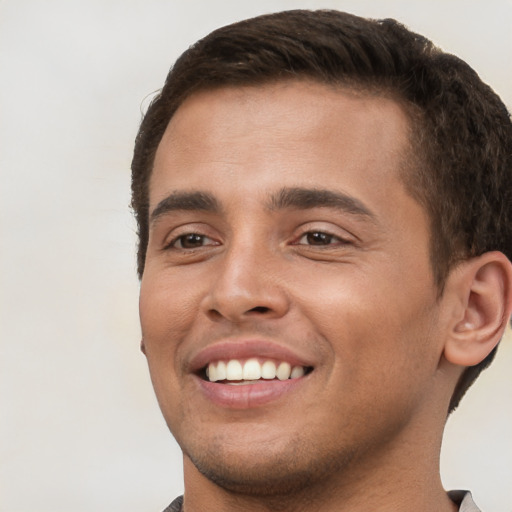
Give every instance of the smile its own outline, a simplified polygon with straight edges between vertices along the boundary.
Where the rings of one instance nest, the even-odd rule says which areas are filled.
[[[260,360],[256,358],[251,358],[246,360],[232,359],[225,361],[210,362],[204,369],[204,376],[208,381],[231,385],[246,385],[253,384],[262,380],[275,380],[284,381],[290,379],[297,379],[302,377],[311,371],[311,368],[297,365],[292,366],[288,361]]]
[[[209,402],[224,409],[236,409],[241,410],[256,407],[261,407],[276,403],[286,396],[288,400],[311,381],[311,376],[319,361],[310,353],[303,353],[286,345],[267,340],[239,338],[215,342],[195,353],[189,360],[187,373],[192,374],[200,392]]]

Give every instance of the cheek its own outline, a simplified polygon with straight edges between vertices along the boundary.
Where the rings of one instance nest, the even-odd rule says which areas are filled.
[[[176,401],[180,395],[179,391],[181,370],[179,352],[182,340],[190,328],[193,313],[190,305],[176,287],[167,285],[164,279],[151,280],[149,275],[144,277],[141,285],[139,305],[142,335],[151,378],[158,401],[167,420],[169,411],[175,411],[179,404]]]
[[[188,315],[184,314],[184,303],[180,298],[180,293],[173,287],[164,284],[164,280],[151,278],[149,271],[143,278],[141,285],[139,304],[140,320],[146,355],[151,379],[160,408],[168,424],[173,419],[180,415],[180,366],[177,354],[180,344],[180,340],[188,325],[187,320]]]
[[[300,295],[300,303],[305,316],[310,318],[315,328],[332,347],[334,358],[334,371],[343,372],[345,378],[351,381],[372,382],[378,379],[405,379],[415,371],[431,371],[435,369],[439,355],[433,339],[433,327],[435,323],[435,297],[430,287],[401,282],[401,275],[394,278],[391,272],[373,277],[370,272],[360,272],[355,270],[334,279],[316,280],[318,293],[313,296],[311,286],[306,287]]]
[[[140,293],[139,306],[140,319],[142,331],[146,344],[158,344],[172,345],[177,343],[186,332],[197,313],[198,299],[193,292],[191,286],[183,286],[183,281],[177,282],[173,279],[162,275],[155,277],[146,274],[142,280]]]

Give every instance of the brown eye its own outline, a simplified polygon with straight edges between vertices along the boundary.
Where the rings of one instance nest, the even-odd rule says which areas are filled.
[[[333,238],[333,236],[326,233],[318,232],[312,232],[306,234],[306,239],[309,245],[327,245],[331,243]]]
[[[331,245],[331,244],[340,242],[340,239],[337,237],[328,233],[312,231],[304,234],[299,241],[299,243],[308,245],[319,246]]]
[[[204,235],[193,233],[189,233],[179,237],[172,243],[172,247],[182,249],[191,249],[201,247],[207,244],[207,241],[212,241]]]

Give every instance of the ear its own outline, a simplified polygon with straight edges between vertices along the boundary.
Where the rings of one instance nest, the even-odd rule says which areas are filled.
[[[481,362],[494,348],[500,341],[509,320],[512,308],[512,264],[502,252],[489,252],[482,255],[463,262],[449,275],[447,284],[450,288],[450,292],[455,294],[457,306],[445,345],[444,352],[445,358],[451,363],[462,366],[473,366]]]
[[[140,347],[141,352],[145,355],[146,355],[146,352],[144,340],[145,339],[141,338]]]

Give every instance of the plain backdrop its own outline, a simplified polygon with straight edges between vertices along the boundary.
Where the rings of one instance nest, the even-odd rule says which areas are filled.
[[[230,0],[0,0],[0,512],[111,512],[160,511],[182,490],[181,453],[167,430],[154,399],[144,359],[138,349],[140,337],[137,308],[138,283],[135,272],[135,227],[129,208],[130,163],[134,137],[143,111],[152,93],[160,87],[171,64],[188,45],[218,26],[254,15],[283,9],[332,7],[371,17],[394,17],[470,63],[512,107],[512,0],[345,0],[260,0],[256,2]],[[487,512],[512,512],[512,341],[508,334],[495,365],[484,374],[449,421],[442,456],[442,474],[446,488],[472,488],[477,503]]]

